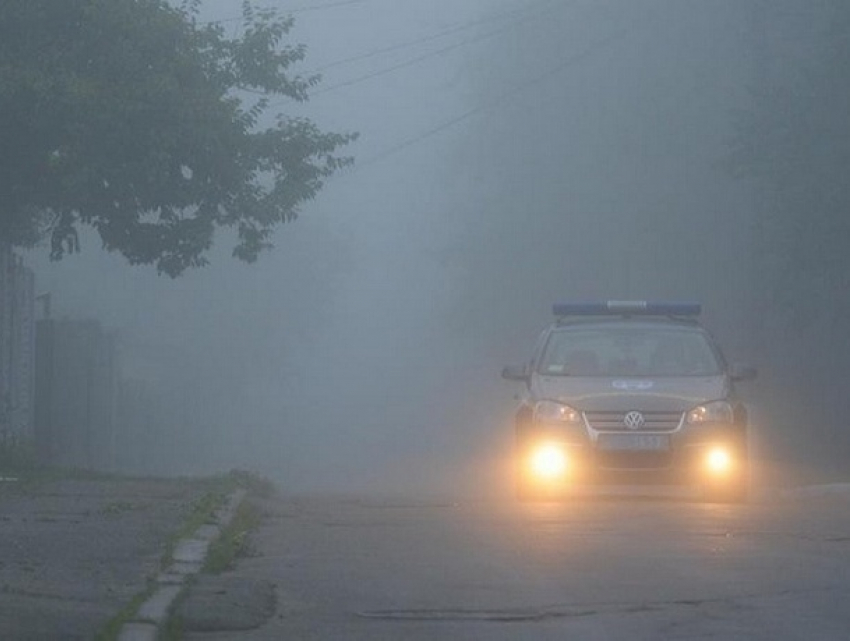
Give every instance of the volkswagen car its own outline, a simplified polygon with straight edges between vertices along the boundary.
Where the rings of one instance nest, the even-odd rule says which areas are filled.
[[[702,308],[698,303],[655,303],[643,301],[612,301],[597,303],[559,304],[554,306],[555,321],[542,332],[529,361],[524,366],[504,368],[503,377],[524,384],[515,418],[517,489],[520,499],[552,497],[569,487],[589,483],[678,483],[697,485],[708,500],[741,501],[747,497],[749,467],[747,410],[736,391],[736,382],[756,378],[756,369],[741,365],[729,366],[715,340],[696,320]]]

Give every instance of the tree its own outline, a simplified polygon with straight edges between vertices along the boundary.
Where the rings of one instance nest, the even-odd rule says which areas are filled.
[[[158,271],[174,277],[203,263],[218,228],[233,228],[237,234],[233,256],[251,262],[270,245],[271,234],[278,225],[296,218],[302,205],[316,195],[329,175],[353,161],[335,154],[356,135],[321,132],[309,119],[278,115],[271,126],[271,98],[303,102],[320,77],[293,75],[289,67],[305,58],[305,47],[285,44],[294,20],[244,1],[242,35],[229,37],[221,24],[200,22],[197,0],[185,0],[179,8],[160,0],[6,0],[0,6],[0,240],[16,246],[32,246],[49,237],[52,259],[79,250],[78,229],[84,225],[96,229],[106,250],[121,252],[131,264],[155,265]]]

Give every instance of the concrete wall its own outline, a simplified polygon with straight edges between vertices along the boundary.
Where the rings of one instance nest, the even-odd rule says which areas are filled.
[[[37,332],[36,417],[36,445],[41,460],[54,465],[101,470],[116,470],[116,429],[119,394],[119,369],[115,335],[103,330],[95,320],[62,320],[46,319],[38,322]]]
[[[32,271],[23,266],[21,259],[12,252],[10,247],[0,244],[0,438],[3,442],[29,440],[33,435],[34,403],[35,339],[34,297],[34,276]]]

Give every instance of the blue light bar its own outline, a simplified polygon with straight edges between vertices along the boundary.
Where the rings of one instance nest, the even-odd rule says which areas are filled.
[[[553,312],[556,317],[575,316],[628,315],[683,316],[698,316],[701,312],[701,304],[694,302],[659,302],[637,301],[606,301],[600,302],[564,303],[553,305]]]

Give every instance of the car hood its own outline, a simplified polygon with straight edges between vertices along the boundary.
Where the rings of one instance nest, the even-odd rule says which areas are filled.
[[[531,382],[531,395],[537,399],[559,400],[581,411],[628,411],[632,410],[653,411],[685,411],[704,402],[726,398],[730,394],[728,378],[723,375],[703,377],[672,377],[620,378],[534,375]]]

